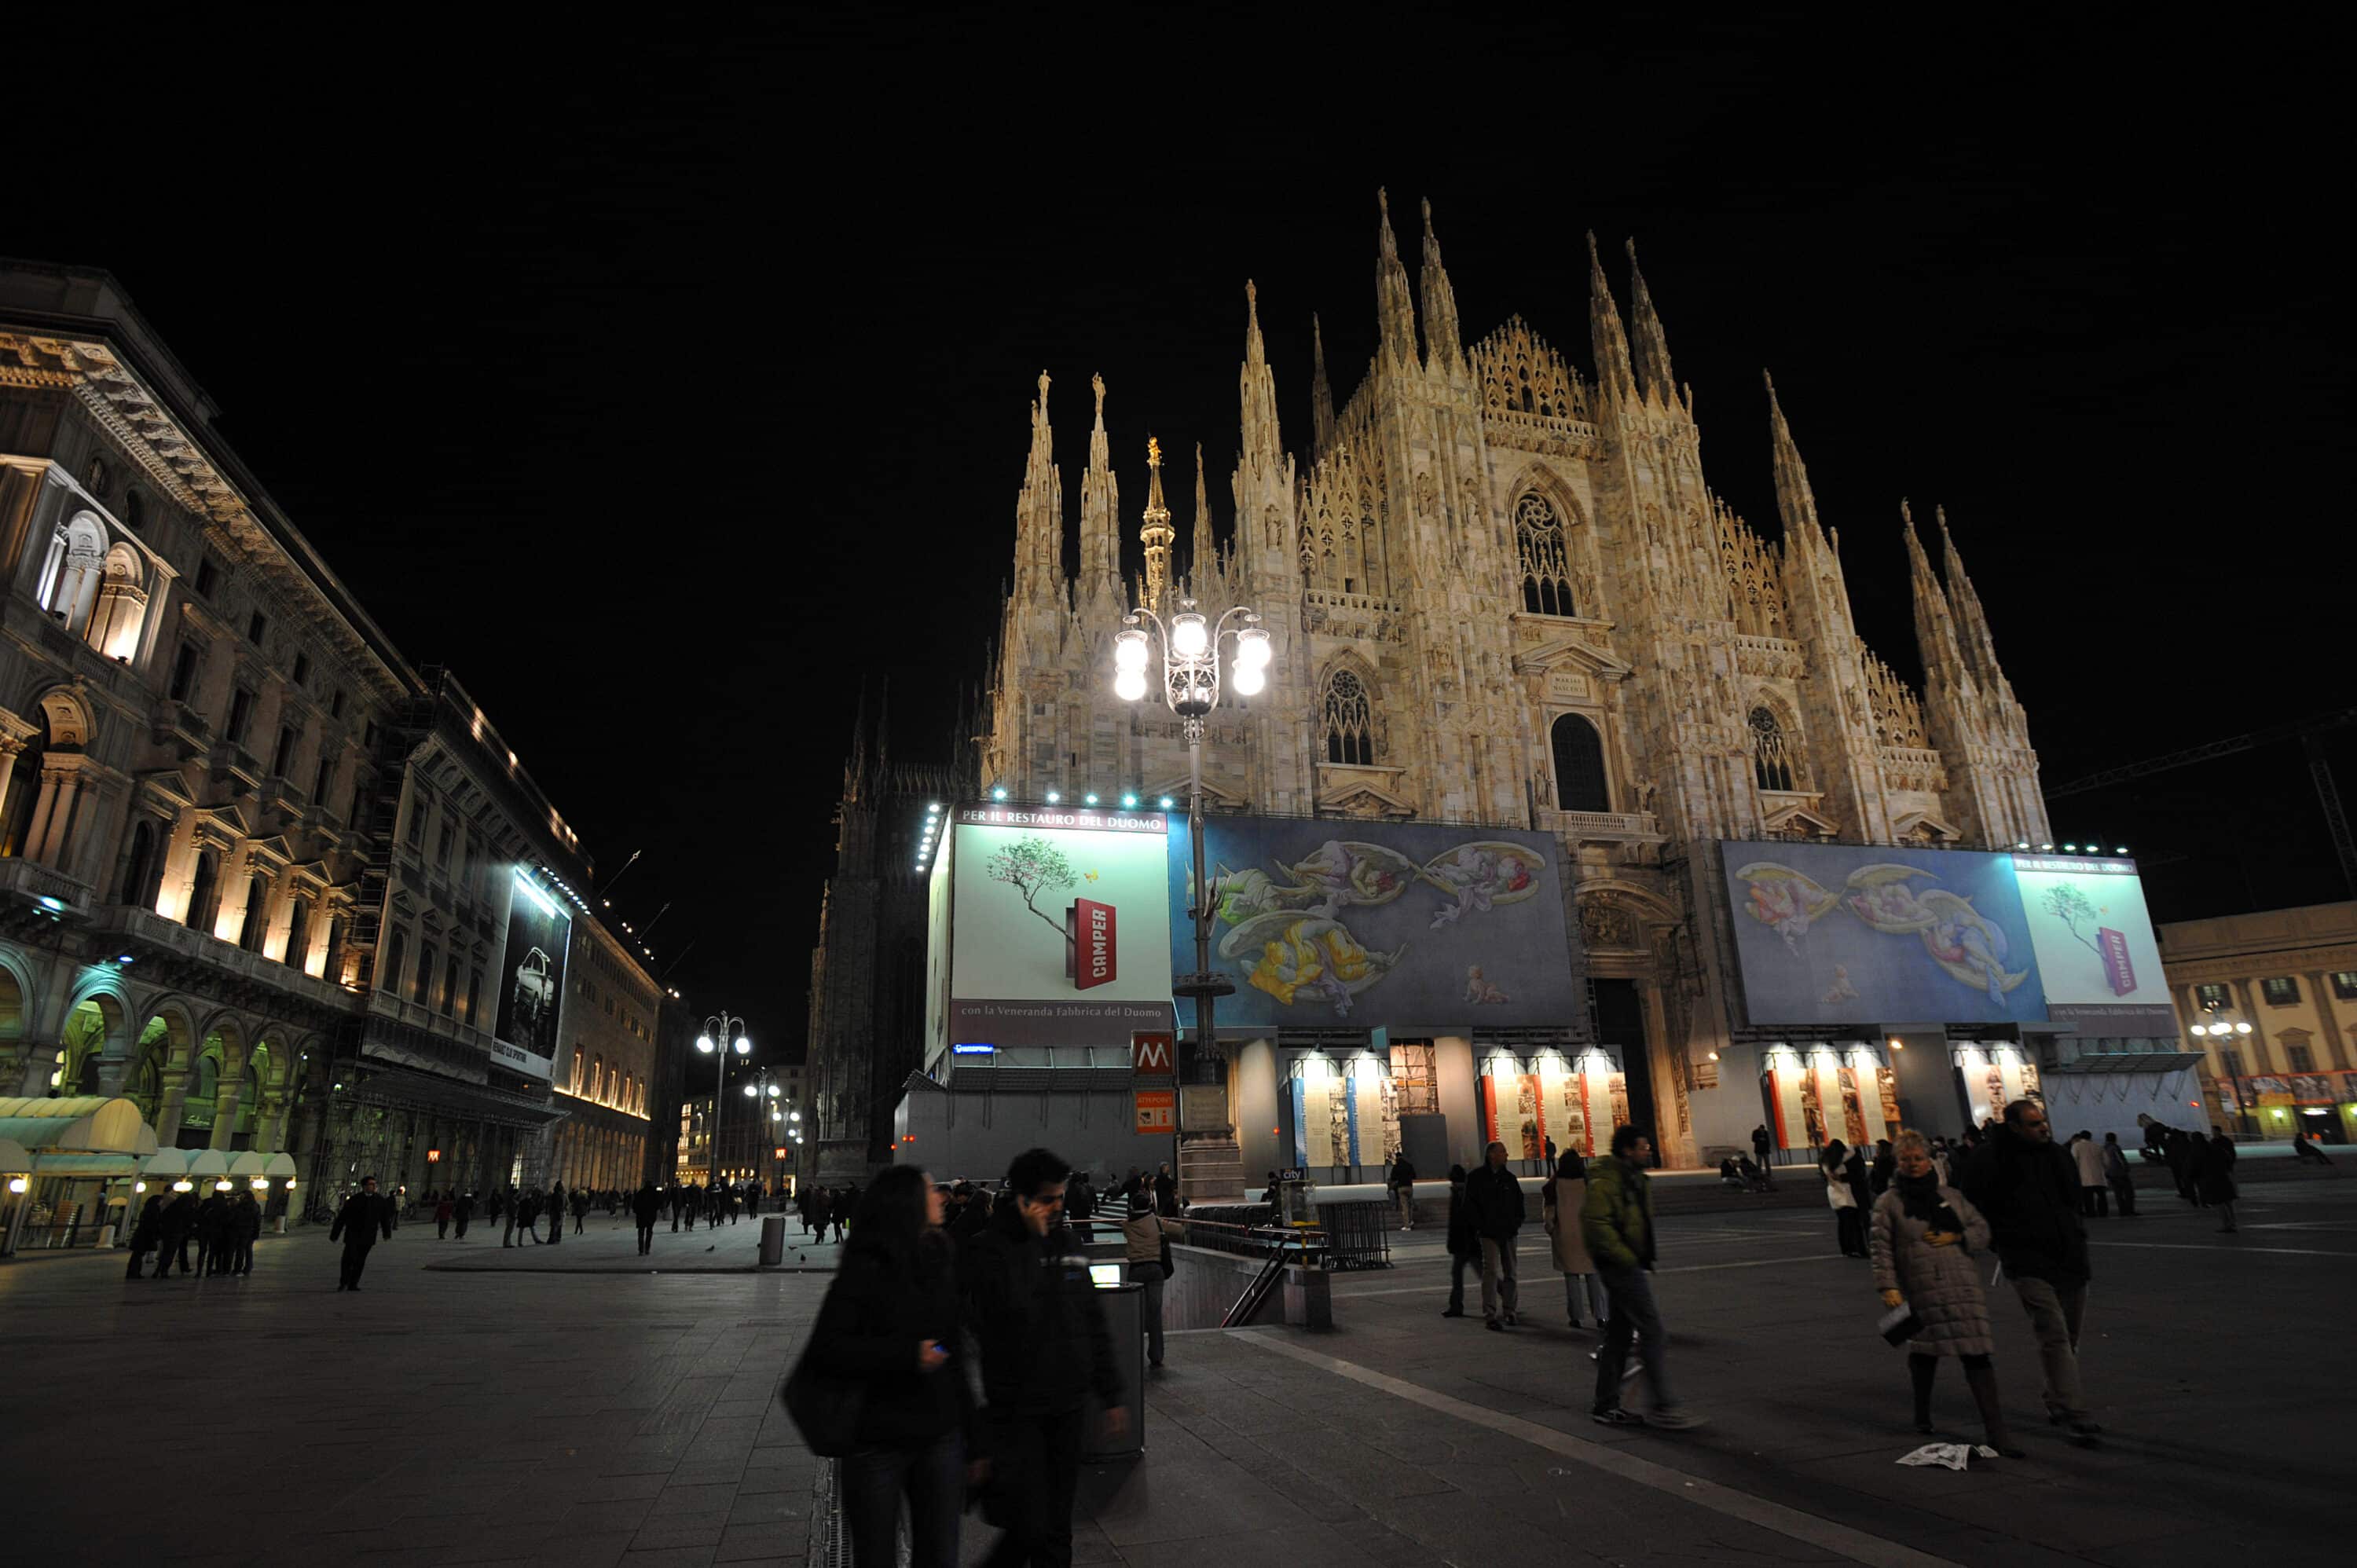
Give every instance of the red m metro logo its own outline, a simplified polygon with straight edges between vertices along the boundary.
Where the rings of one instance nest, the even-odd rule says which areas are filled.
[[[1067,972],[1076,989],[1086,990],[1117,979],[1116,911],[1113,906],[1082,898],[1067,908],[1068,961]]]
[[[1138,1032],[1133,1034],[1133,1069],[1135,1073],[1144,1076],[1175,1076],[1172,1034],[1166,1032]]]

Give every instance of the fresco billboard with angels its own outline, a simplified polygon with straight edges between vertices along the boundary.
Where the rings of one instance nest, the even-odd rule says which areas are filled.
[[[2044,1022],[2048,1016],[2027,918],[2010,856],[1963,851],[1730,841],[1720,845],[1735,928],[1748,1021],[1755,1026],[1916,1022]]]
[[[1222,817],[1206,822],[1206,860],[1216,895],[1211,967],[1233,979],[1237,993],[1219,1002],[1219,1025],[1415,1028],[1483,1026],[1573,1026],[1584,1016],[1585,1000],[1573,974],[1558,848],[1544,835],[1487,828]],[[1184,821],[1173,820],[1170,836],[1173,972],[1194,970],[1190,847]]]

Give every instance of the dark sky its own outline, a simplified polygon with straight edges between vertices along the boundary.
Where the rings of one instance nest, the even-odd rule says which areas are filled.
[[[1246,276],[1256,278],[1289,446],[1308,446],[1310,312],[1321,312],[1339,403],[1373,349],[1374,190],[1387,185],[1413,270],[1417,198],[1430,197],[1469,338],[1515,312],[1587,366],[1586,229],[1598,233],[1626,305],[1620,240],[1633,234],[1699,419],[1711,483],[1762,532],[1776,531],[1760,368],[1770,367],[1844,555],[1862,630],[1896,669],[1916,673],[1897,505],[1945,506],[2032,724],[2048,782],[2345,704],[2348,549],[2341,521],[2352,366],[2337,228],[2347,184],[2322,58],[2291,41],[2042,18],[2033,33],[1859,33],[1855,18],[1681,27],[1529,7],[1494,27],[1451,11],[1325,12],[1304,32],[1190,11],[1132,38],[1106,18],[994,10],[982,21],[695,17],[696,33],[503,32],[493,12],[430,33],[224,35],[217,22],[23,42],[3,252],[110,267],[226,413],[227,436],[413,660],[457,671],[609,874],[644,850],[615,897],[643,923],[690,998],[750,1014],[756,1037],[798,1052],[833,800],[860,680],[890,680],[898,754],[944,756],[955,684],[976,679],[1007,570],[1034,377],[1048,368],[1069,506],[1076,515],[1092,371],[1105,374],[1126,536],[1135,536],[1148,431],[1179,455],[1203,442],[1225,534]],[[2136,846],[2161,918],[2345,896],[2296,744],[2056,804],[2056,833]],[[1191,479],[1183,458],[1171,496],[1187,538]]]

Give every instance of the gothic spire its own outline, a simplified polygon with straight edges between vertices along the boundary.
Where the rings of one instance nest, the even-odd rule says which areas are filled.
[[[1420,295],[1423,309],[1427,364],[1432,367],[1457,368],[1463,364],[1463,350],[1456,304],[1433,225],[1431,203],[1426,199],[1422,203],[1424,228]]]
[[[1964,657],[1984,686],[1995,690],[2004,680],[1995,650],[1993,634],[1981,603],[1950,533],[1943,507],[1936,507],[1935,517],[1943,545],[1943,569],[1949,598],[1954,613]]]
[[[1095,396],[1095,419],[1090,440],[1089,465],[1082,479],[1080,591],[1083,597],[1101,592],[1115,598],[1120,597],[1117,482],[1111,467],[1108,435],[1104,423],[1105,384],[1101,374],[1092,376],[1092,384]]]
[[[1769,394],[1771,432],[1771,456],[1779,513],[1789,542],[1797,542],[1804,548],[1820,538],[1818,519],[1806,470],[1775,393],[1771,377],[1763,369],[1763,379]]]
[[[1146,562],[1143,598],[1146,607],[1158,611],[1170,578],[1170,554],[1175,537],[1163,491],[1161,453],[1157,439],[1150,435],[1147,444],[1149,491],[1143,516],[1140,536]]]
[[[1626,242],[1632,276],[1632,306],[1631,323],[1633,341],[1634,371],[1643,390],[1649,396],[1658,395],[1663,402],[1674,405],[1678,402],[1677,385],[1673,376],[1665,333],[1639,265],[1632,237]]]
[[[1195,488],[1193,529],[1189,573],[1198,598],[1204,597],[1204,590],[1219,568],[1213,522],[1208,502],[1205,469],[1201,444],[1196,444],[1197,470]]]
[[[1921,659],[1926,672],[1927,695],[1937,685],[1954,686],[1968,694],[1973,684],[1956,638],[1950,603],[1916,532],[1909,504],[1903,499],[1900,505],[1904,542],[1909,559],[1914,622]]]
[[[1313,463],[1323,458],[1331,448],[1335,424],[1335,414],[1322,341],[1322,332],[1318,316],[1313,312],[1313,447],[1311,457]]]
[[[1607,397],[1619,401],[1634,401],[1636,394],[1629,343],[1600,260],[1595,237],[1591,231],[1587,237],[1591,264],[1591,339],[1599,389]]]
[[[1048,403],[1050,378],[1043,369],[1039,378],[1039,396],[1031,407],[1031,442],[1022,487],[1018,496],[1015,597],[1024,599],[1062,592],[1064,571],[1062,549],[1063,529],[1060,478],[1055,466]]]
[[[1418,363],[1415,308],[1407,274],[1399,256],[1388,213],[1387,196],[1379,188],[1379,252],[1377,288],[1381,358],[1408,367]]]
[[[1265,467],[1272,471],[1282,464],[1282,444],[1272,370],[1267,360],[1256,308],[1256,286],[1248,279],[1246,285],[1248,321],[1244,360],[1240,377],[1243,459],[1246,466]]]

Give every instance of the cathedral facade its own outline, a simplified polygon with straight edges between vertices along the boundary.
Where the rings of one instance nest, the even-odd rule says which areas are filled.
[[[1042,374],[1017,512],[1015,565],[979,736],[978,784],[1021,800],[1185,794],[1189,761],[1175,717],[1113,695],[1113,639],[1134,605],[1248,606],[1261,613],[1275,653],[1261,694],[1225,700],[1211,718],[1203,763],[1209,811],[1513,827],[1552,834],[1565,855],[1574,966],[1630,1000],[1601,1025],[1644,1080],[1663,1158],[1681,1165],[1741,1143],[1760,1112],[1717,857],[1717,841],[1775,839],[1984,849],[2044,841],[2048,826],[2025,715],[1999,665],[1989,624],[1942,517],[1934,528],[1938,566],[1902,507],[1923,684],[1913,690],[1856,632],[1836,531],[1821,521],[1796,441],[1769,388],[1781,542],[1755,533],[1707,485],[1691,392],[1675,380],[1663,326],[1630,251],[1627,313],[1590,242],[1589,364],[1578,367],[1518,317],[1468,344],[1427,205],[1415,287],[1383,209],[1374,273],[1380,345],[1365,375],[1338,408],[1319,343],[1308,446],[1287,446],[1250,284],[1241,376],[1241,448],[1230,481],[1232,526],[1216,527],[1199,448],[1189,546],[1181,559],[1157,465],[1141,517],[1122,513],[1100,380],[1081,482],[1078,575],[1063,560],[1066,506]],[[1137,528],[1147,571],[1125,581],[1120,538]]]

